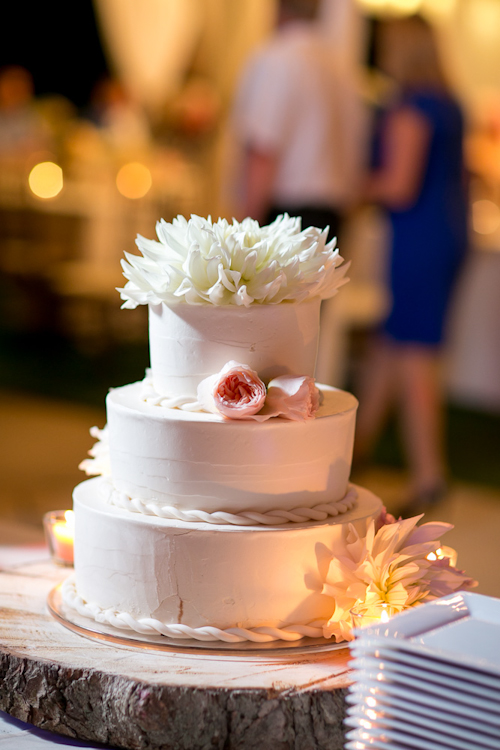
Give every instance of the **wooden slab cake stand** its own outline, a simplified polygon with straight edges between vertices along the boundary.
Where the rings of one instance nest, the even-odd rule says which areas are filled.
[[[350,681],[348,649],[330,650],[301,647],[241,652],[213,650],[200,643],[197,647],[162,650],[108,642],[87,637],[67,628],[49,613],[47,598],[70,572],[47,561],[0,571],[0,709],[35,726],[75,738],[101,742],[131,750],[341,750],[344,741],[342,724],[346,689]]]

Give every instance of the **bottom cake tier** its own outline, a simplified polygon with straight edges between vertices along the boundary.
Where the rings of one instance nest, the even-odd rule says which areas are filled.
[[[107,504],[101,497],[100,486],[103,481],[100,477],[85,481],[76,487],[74,494],[75,528],[75,577],[65,588],[63,594],[66,604],[99,621],[137,632],[203,640],[243,640],[280,639],[291,640],[305,636],[322,636],[322,626],[333,614],[334,600],[321,592],[331,559],[339,551],[348,524],[353,524],[359,533],[364,533],[369,522],[380,514],[382,503],[375,495],[359,486],[356,506],[346,513],[322,522],[292,523],[276,526],[241,526],[183,522],[138,514]]]

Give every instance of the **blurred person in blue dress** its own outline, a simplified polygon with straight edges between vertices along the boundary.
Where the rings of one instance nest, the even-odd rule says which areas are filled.
[[[467,247],[467,192],[463,156],[463,115],[445,80],[432,28],[419,16],[381,22],[376,44],[380,67],[396,84],[392,101],[382,114],[377,131],[374,165],[366,180],[363,199],[385,209],[391,229],[388,278],[391,301],[388,317],[370,348],[362,377],[356,451],[357,458],[362,460],[368,456],[378,436],[392,401],[397,399],[402,418],[403,440],[409,466],[411,486],[404,514],[427,509],[445,495],[447,473],[439,365],[449,303]]]

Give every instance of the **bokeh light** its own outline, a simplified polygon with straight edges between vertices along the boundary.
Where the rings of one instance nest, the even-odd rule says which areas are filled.
[[[423,2],[423,0],[358,0],[359,5],[369,12],[373,12],[396,13],[404,15],[415,13],[420,10]]]
[[[500,5],[497,0],[475,0],[465,5],[465,21],[469,29],[478,41],[485,43],[494,43],[498,44],[498,32],[500,21]]]
[[[49,199],[58,195],[61,191],[63,187],[63,172],[61,168],[53,162],[47,161],[35,165],[30,172],[28,179],[29,186],[34,195],[43,199]]]
[[[116,178],[116,185],[119,192],[125,197],[132,199],[139,199],[145,196],[152,186],[152,178],[150,170],[144,165],[138,162],[131,162],[123,166],[119,171]]]
[[[485,199],[475,200],[472,206],[472,222],[473,228],[476,233],[484,235],[493,234],[500,226],[500,209],[495,203],[490,200]]]

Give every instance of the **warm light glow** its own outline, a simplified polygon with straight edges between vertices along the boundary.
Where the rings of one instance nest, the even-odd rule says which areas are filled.
[[[66,511],[64,515],[66,520],[54,523],[53,530],[55,536],[60,542],[66,543],[73,542],[74,534],[74,515],[73,511]]]
[[[365,702],[366,702],[367,705],[373,708],[374,708],[377,706],[377,702],[375,698],[371,697],[367,697]]]
[[[500,227],[500,208],[490,200],[484,199],[474,201],[472,208],[472,222],[474,231],[479,234],[485,235],[494,233]]]
[[[448,546],[444,546],[440,549],[443,557],[449,558],[449,565],[452,567],[456,567],[457,563],[457,559],[458,555],[456,550]]]
[[[47,541],[52,558],[57,564],[73,565],[74,529],[74,515],[72,510],[67,511],[52,511],[45,514],[44,519],[44,527]]]
[[[374,721],[377,719],[377,713],[374,711],[370,709],[366,711],[366,716],[367,714],[368,718]]]
[[[422,4],[422,0],[392,0],[390,6],[396,11],[407,14],[416,13],[419,9]]]
[[[498,44],[498,31],[500,24],[500,5],[497,0],[475,0],[465,5],[464,21],[472,34],[479,41],[485,43]]]
[[[29,187],[35,196],[44,199],[49,199],[54,197],[60,193],[63,187],[63,173],[61,167],[52,162],[43,162],[34,166],[31,171],[28,178]]]
[[[62,522],[54,523],[53,529],[55,537],[60,541],[64,542],[68,542],[73,540],[73,531],[66,523]]]
[[[372,728],[372,723],[367,720],[363,719],[359,719],[359,725],[364,728],[368,730]]]
[[[367,12],[377,14],[391,14],[408,15],[419,12],[423,12],[434,17],[438,20],[450,16],[455,9],[457,0],[357,0],[357,4]]]
[[[367,10],[378,10],[383,9],[387,4],[386,0],[358,0],[358,3]]]
[[[450,16],[453,12],[455,10],[456,0],[425,0],[423,7],[427,14],[436,17],[436,18]]]
[[[388,12],[406,15],[416,13],[421,7],[423,0],[358,0],[358,4],[368,12]]]
[[[427,560],[432,561],[440,560],[444,558],[449,558],[449,564],[451,567],[455,567],[457,562],[457,552],[453,548],[445,546],[437,548],[435,552],[429,553],[426,557]]]
[[[381,602],[380,604],[368,606],[362,604],[356,605],[350,610],[351,612],[353,627],[358,628],[367,626],[387,623],[392,615],[396,614],[397,610],[386,602]]]
[[[144,165],[138,162],[132,162],[123,166],[119,171],[116,178],[116,185],[119,192],[125,197],[132,199],[139,199],[145,196],[152,186],[152,178],[150,170]]]

